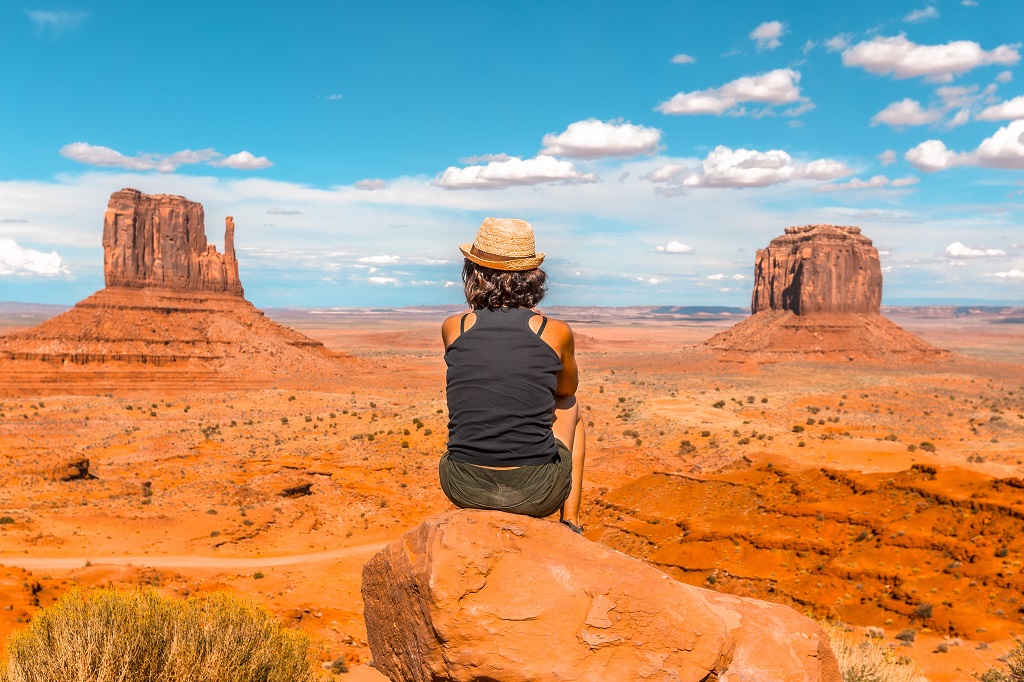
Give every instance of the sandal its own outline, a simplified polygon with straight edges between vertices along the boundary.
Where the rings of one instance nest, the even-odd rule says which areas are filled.
[[[584,530],[583,526],[578,526],[567,520],[561,520],[560,523],[566,526],[573,532],[583,536]]]

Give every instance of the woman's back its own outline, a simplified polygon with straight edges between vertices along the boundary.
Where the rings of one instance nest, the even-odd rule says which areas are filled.
[[[445,352],[449,422],[448,452],[452,460],[484,466],[522,466],[551,462],[557,451],[552,431],[557,375],[563,366],[558,354],[539,336],[543,329],[533,332],[529,321],[537,314],[526,308],[502,308],[491,310],[485,308],[474,311],[475,321],[447,347]]]

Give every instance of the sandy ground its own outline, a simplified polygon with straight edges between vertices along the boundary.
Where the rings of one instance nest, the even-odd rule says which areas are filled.
[[[954,355],[938,363],[887,365],[716,362],[686,349],[731,324],[580,314],[572,316],[583,380],[579,394],[588,422],[588,452],[583,517],[588,537],[650,561],[680,580],[790,604],[818,618],[837,618],[860,628],[879,627],[898,652],[917,660],[934,680],[962,680],[993,665],[1023,628],[1024,488],[1024,327],[978,317],[893,319]],[[325,376],[336,376],[330,390],[305,390],[299,385],[226,391],[160,380],[91,393],[77,384],[74,395],[50,386],[0,396],[0,636],[74,586],[149,584],[179,595],[223,589],[250,597],[324,640],[323,661],[345,656],[353,669],[348,679],[383,679],[370,668],[358,584],[363,561],[384,544],[448,505],[436,484],[436,461],[444,446],[446,422],[438,311],[281,316],[277,319],[351,357],[342,371],[325,366]],[[60,481],[64,461],[89,458],[91,479]],[[309,495],[283,496],[285,489],[309,483]],[[909,648],[894,637],[906,629],[916,634]]]

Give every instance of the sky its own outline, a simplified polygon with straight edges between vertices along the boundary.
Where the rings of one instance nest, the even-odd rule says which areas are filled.
[[[393,306],[460,303],[461,243],[470,242],[484,216],[529,219],[549,275],[548,305],[749,305],[755,254],[788,226],[821,223],[859,226],[881,252],[885,304],[958,303],[1024,304],[1024,3],[1018,0],[806,1],[480,2],[69,2],[0,2],[0,300],[70,304],[103,287],[102,226],[108,195],[124,187],[183,196],[204,204],[208,239],[222,247],[224,216],[234,215],[241,278],[248,298],[260,307]]]

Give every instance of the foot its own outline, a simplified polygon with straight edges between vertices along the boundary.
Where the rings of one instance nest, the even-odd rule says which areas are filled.
[[[568,527],[572,531],[577,534],[582,535],[584,531],[584,528],[575,524],[572,522],[562,519],[560,523]]]

